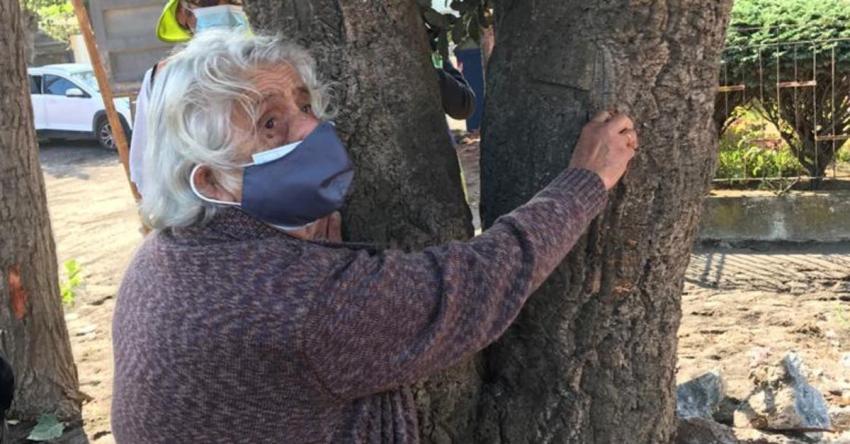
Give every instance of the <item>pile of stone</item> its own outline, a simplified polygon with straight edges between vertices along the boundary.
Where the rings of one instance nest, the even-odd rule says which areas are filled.
[[[726,395],[726,383],[719,371],[712,371],[679,386],[677,390],[677,414],[679,421],[676,444],[850,444],[850,404],[829,406],[821,393],[808,383],[804,375],[803,364],[798,354],[790,353],[779,362],[771,365],[764,364],[755,366],[749,376],[754,388],[746,399],[738,400]]]

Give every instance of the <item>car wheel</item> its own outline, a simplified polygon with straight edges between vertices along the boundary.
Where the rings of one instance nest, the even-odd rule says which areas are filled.
[[[101,146],[106,149],[115,150],[116,148],[115,140],[110,126],[108,120],[104,117],[99,120],[95,130],[95,134],[98,141]]]

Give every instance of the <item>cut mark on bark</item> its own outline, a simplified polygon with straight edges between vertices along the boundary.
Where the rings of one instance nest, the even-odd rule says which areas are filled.
[[[633,285],[629,284],[623,284],[625,285],[620,285],[616,286],[613,290],[614,295],[620,298],[624,297],[628,295],[632,292],[634,288]]]
[[[23,285],[20,273],[20,265],[14,265],[8,269],[8,284],[10,292],[10,304],[16,319],[21,320],[25,317],[28,295]]]

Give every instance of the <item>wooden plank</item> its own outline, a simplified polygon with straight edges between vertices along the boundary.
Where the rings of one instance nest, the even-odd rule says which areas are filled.
[[[850,139],[850,134],[843,134],[841,135],[815,135],[815,140],[818,141],[842,141]]]
[[[746,85],[740,84],[742,85],[722,85],[718,87],[718,92],[730,92],[743,91],[747,90]]]
[[[129,164],[129,150],[126,135],[118,113],[115,107],[113,93],[99,53],[97,48],[88,14],[81,0],[71,0],[73,5],[82,36],[85,42],[88,54],[92,64],[105,107],[106,113],[118,151],[120,160],[124,168],[126,177],[134,199],[138,202],[141,198],[135,186],[130,179]]]
[[[817,85],[817,81],[815,79],[810,81],[797,81],[781,82],[777,83],[777,88],[796,88],[809,87],[813,87]]]

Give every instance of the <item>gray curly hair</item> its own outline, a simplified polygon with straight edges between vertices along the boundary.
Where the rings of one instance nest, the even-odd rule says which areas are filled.
[[[156,229],[184,227],[209,220],[219,207],[198,198],[191,190],[189,179],[192,168],[199,164],[209,165],[220,184],[231,191],[241,186],[233,173],[239,166],[234,162],[237,144],[246,136],[237,132],[231,120],[235,112],[242,112],[251,117],[256,117],[261,96],[248,79],[251,71],[261,66],[288,64],[297,71],[310,93],[313,112],[320,121],[328,118],[328,89],[317,77],[314,60],[306,50],[277,36],[248,35],[240,31],[225,31],[211,30],[198,35],[187,45],[173,54],[158,73],[150,96],[147,120],[148,139],[143,162],[145,182],[140,210],[145,223]]]

